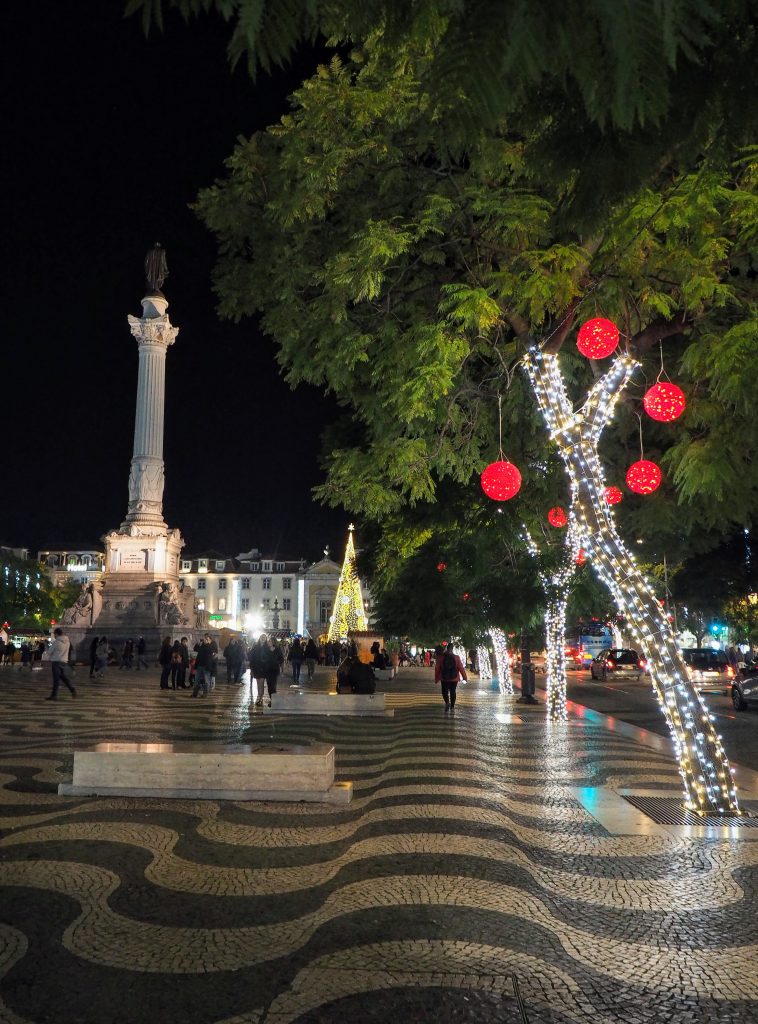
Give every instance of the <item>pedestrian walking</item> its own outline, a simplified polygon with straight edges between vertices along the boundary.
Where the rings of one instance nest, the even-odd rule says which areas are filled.
[[[172,646],[171,660],[170,669],[171,687],[175,691],[178,687],[178,683],[179,675],[183,667],[183,656],[182,645],[180,641],[176,639]]]
[[[32,650],[31,645],[27,642],[22,643],[20,648],[21,656],[21,669],[27,668],[31,673],[32,665]]]
[[[302,644],[299,637],[294,637],[288,653],[288,660],[291,666],[293,679],[293,684],[299,684],[300,676],[304,653]]]
[[[169,677],[171,673],[173,650],[171,641],[169,636],[165,636],[162,642],[158,657],[158,661],[161,667],[160,688],[165,690],[169,690]]]
[[[148,668],[148,664],[145,657],[146,651],[146,643],[144,637],[140,636],[138,639],[136,647],[137,655],[137,663],[136,670],[139,671],[141,667],[147,670]]]
[[[311,681],[314,676],[316,663],[319,659],[319,649],[312,637],[308,639],[304,653],[304,659],[306,664],[308,681]]]
[[[262,634],[250,652],[251,684],[251,698],[252,696],[252,680],[256,680],[256,696],[255,705],[260,707],[263,703],[264,693],[264,683],[268,688],[269,697],[267,705],[271,706],[271,697],[276,692],[278,676],[281,669],[280,652],[272,649],[268,642],[267,634]]]
[[[91,679],[95,676],[96,670],[97,650],[99,639],[96,635],[90,643],[89,654],[89,678]]]
[[[103,678],[108,664],[109,650],[107,636],[102,636],[97,643],[96,653],[95,678]]]
[[[45,651],[42,658],[51,663],[52,679],[52,692],[45,700],[56,700],[61,682],[65,683],[70,692],[72,697],[76,697],[76,690],[69,677],[70,670],[69,663],[71,652],[71,645],[69,639],[60,627],[56,627],[53,634],[53,640],[50,648]]]
[[[187,637],[182,637],[180,643],[182,659],[181,664],[176,677],[176,687],[184,689],[189,688],[187,681],[187,673],[190,663],[190,656]]]
[[[133,662],[134,647],[134,643],[133,639],[127,639],[124,645],[120,667],[120,669],[126,669],[131,670]]]
[[[448,645],[447,649],[439,646],[435,651],[435,683],[440,683],[446,712],[453,712],[455,707],[457,690],[459,679],[467,680],[466,671],[458,655],[457,656]]]

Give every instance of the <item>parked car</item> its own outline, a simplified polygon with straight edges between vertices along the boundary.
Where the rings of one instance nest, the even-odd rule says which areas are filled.
[[[646,670],[646,661],[633,649],[615,649],[603,649],[590,663],[591,678],[605,681],[610,676],[628,677],[639,680]]]
[[[758,705],[758,666],[744,666],[731,682],[731,697],[734,708],[738,711],[747,710],[750,705]]]
[[[727,660],[726,654],[722,651],[710,649],[691,648],[682,650],[682,655],[686,665],[689,677],[695,684],[698,690],[702,692],[722,693],[726,694],[730,692],[735,674],[734,670]]]

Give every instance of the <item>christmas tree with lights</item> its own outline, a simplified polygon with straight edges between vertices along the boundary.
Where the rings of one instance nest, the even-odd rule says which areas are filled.
[[[364,607],[360,583],[355,564],[355,551],[353,539],[354,525],[349,524],[349,535],[335,601],[328,632],[328,641],[342,641],[347,639],[348,635],[356,631],[365,631],[367,627],[367,620]]]

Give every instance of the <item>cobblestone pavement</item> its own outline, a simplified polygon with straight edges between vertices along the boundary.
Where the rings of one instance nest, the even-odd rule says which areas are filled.
[[[249,687],[218,683],[209,700],[190,700],[188,691],[161,692],[154,672],[118,673],[93,684],[78,670],[78,696],[47,703],[47,674],[0,671],[0,1021],[11,1024],[159,1022],[163,1024],[328,1024],[332,1022],[429,1021],[567,1024],[758,1021],[758,932],[756,928],[758,830],[746,830],[744,839],[691,838],[667,834],[612,835],[573,797],[576,786],[679,790],[674,760],[583,718],[549,727],[542,707],[526,708],[475,683],[461,688],[455,716],[446,715],[429,670],[407,670],[384,688],[395,718],[263,716],[250,706]],[[335,743],[338,778],[354,781],[355,797],[347,806],[57,796],[57,783],[70,779],[73,749],[104,739]],[[312,685],[325,690],[329,680],[323,671]]]

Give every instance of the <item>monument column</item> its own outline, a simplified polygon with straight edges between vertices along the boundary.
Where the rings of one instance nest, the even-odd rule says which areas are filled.
[[[164,469],[163,450],[166,352],[178,334],[178,328],[172,326],[166,312],[169,303],[160,291],[152,291],[142,299],[143,317],[128,316],[130,328],[139,345],[139,364],[133,452],[130,469],[128,511],[123,526],[131,524],[165,528],[162,505],[164,485]]]

